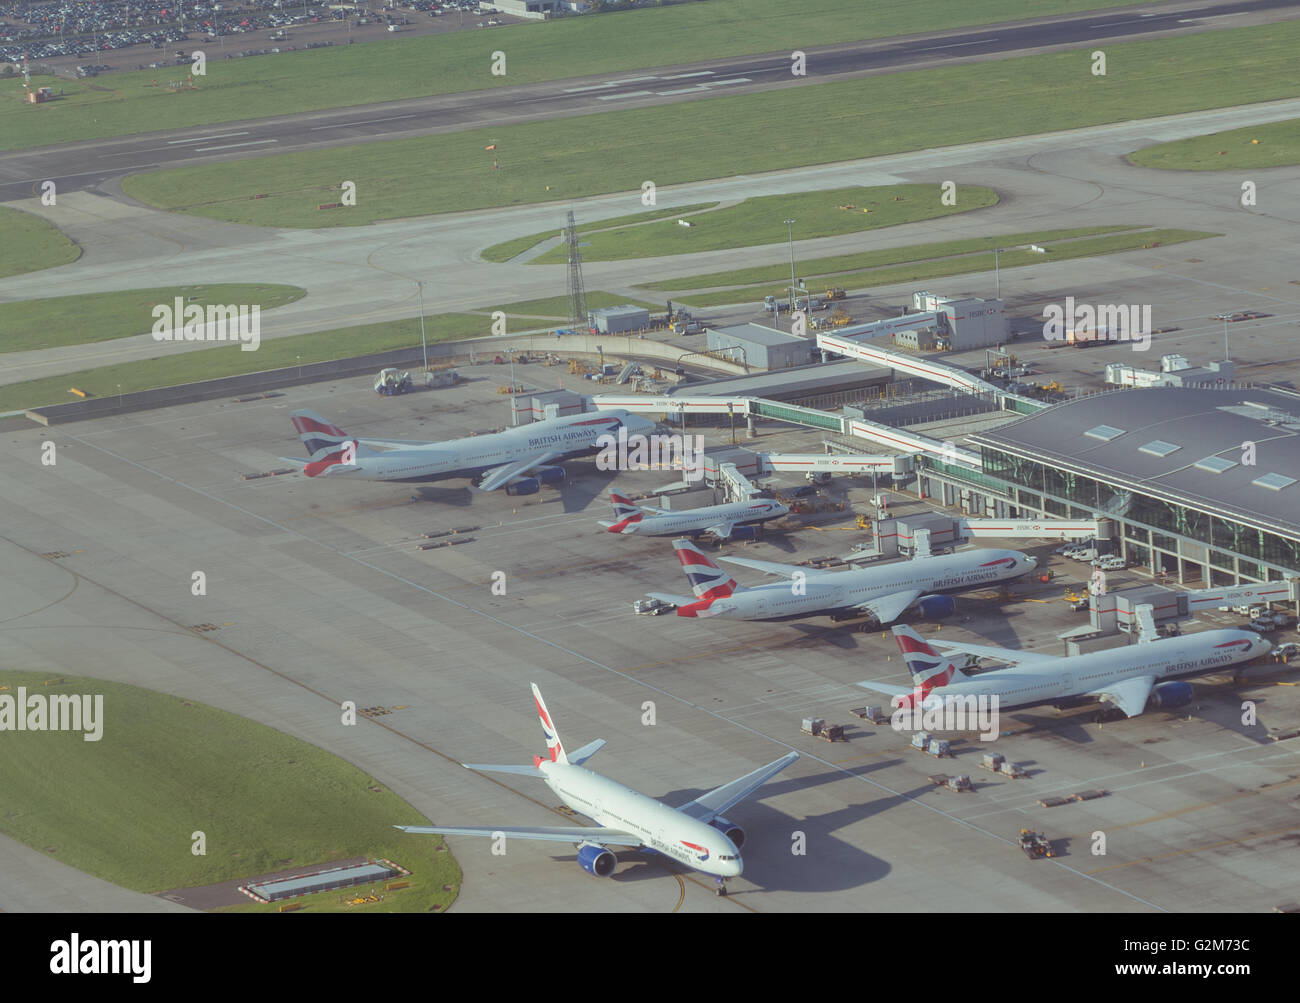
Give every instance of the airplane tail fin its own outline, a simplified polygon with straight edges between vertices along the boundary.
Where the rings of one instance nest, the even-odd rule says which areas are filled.
[[[315,458],[316,454],[326,449],[331,450],[352,439],[347,433],[318,414],[310,410],[303,409],[291,412],[290,417],[309,455]]]
[[[536,684],[530,684],[538,712],[547,746],[550,761],[567,764],[569,760],[545,704],[539,689]],[[541,757],[534,757],[534,766],[538,765],[543,761]]]
[[[687,539],[676,539],[673,544],[678,560],[692,586],[695,596],[701,599],[714,599],[729,596],[740,589],[736,582],[712,560]]]
[[[629,499],[622,495],[611,491],[610,500],[614,509],[614,522],[602,522],[609,532],[621,534],[631,532],[631,527],[640,522],[644,516],[644,511]]]
[[[891,628],[907,665],[915,686],[926,693],[954,682],[969,678],[952,658],[941,654],[927,641],[905,624]]]

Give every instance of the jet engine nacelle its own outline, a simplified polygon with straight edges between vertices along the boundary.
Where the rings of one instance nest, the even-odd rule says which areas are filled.
[[[708,824],[724,833],[738,850],[742,847],[746,836],[745,831],[739,826],[718,815]]]
[[[526,495],[536,493],[540,490],[540,480],[535,477],[526,477],[510,483],[506,485],[506,493],[509,495]]]
[[[916,602],[916,607],[920,616],[924,619],[933,620],[945,618],[953,615],[956,611],[956,600],[952,595],[935,594],[920,597]]]
[[[555,466],[546,466],[535,469],[534,473],[535,477],[541,484],[557,484],[563,482],[565,478],[565,471],[563,467]]]
[[[1160,684],[1153,688],[1149,701],[1151,707],[1157,709],[1169,709],[1183,706],[1191,702],[1194,698],[1194,690],[1190,683],[1182,681],[1174,681]]]
[[[617,859],[615,855],[603,846],[591,843],[584,843],[579,846],[577,857],[577,861],[584,870],[593,875],[600,877],[608,877],[612,875],[617,865]]]

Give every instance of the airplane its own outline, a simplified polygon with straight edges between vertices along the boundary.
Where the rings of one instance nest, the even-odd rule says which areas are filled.
[[[532,765],[462,764],[468,769],[520,775],[542,779],[564,804],[597,822],[596,827],[422,826],[394,826],[405,832],[423,834],[468,835],[545,840],[576,844],[578,865],[594,876],[611,877],[617,865],[617,857],[608,849],[610,845],[649,849],[716,877],[718,895],[726,895],[725,879],[740,875],[744,864],[739,851],[745,840],[745,831],[722,815],[745,799],[769,779],[800,758],[794,751],[675,809],[583,767],[606,742],[597,740],[567,754],[537,686],[530,683],[548,750],[548,757],[534,756]]]
[[[895,708],[922,709],[942,706],[947,697],[996,698],[998,709],[1062,703],[1076,697],[1094,697],[1119,709],[1128,717],[1140,715],[1148,705],[1155,709],[1169,709],[1187,704],[1195,697],[1191,685],[1179,677],[1213,672],[1257,658],[1271,650],[1272,643],[1249,630],[1219,629],[1160,639],[1153,638],[1130,646],[1065,657],[947,641],[927,641],[909,627],[901,625],[892,629],[913,679],[913,688],[872,682],[857,683],[863,688],[890,695]],[[1011,667],[987,670],[971,676],[948,653],[1012,662]]]
[[[976,549],[939,556],[921,556],[905,561],[843,571],[830,571],[738,557],[718,557],[722,560],[789,579],[785,582],[743,587],[689,541],[681,538],[672,544],[695,594],[695,599],[659,593],[647,593],[653,598],[676,605],[678,617],[723,617],[747,620],[773,620],[829,613],[833,620],[849,619],[866,614],[882,625],[893,622],[914,606],[925,619],[938,619],[955,613],[955,600],[946,592],[976,588],[1007,582],[1035,570],[1037,559],[1012,550]]]
[[[721,539],[728,539],[736,525],[765,521],[781,517],[789,512],[786,506],[775,500],[758,498],[747,501],[708,506],[685,510],[667,510],[637,505],[622,495],[610,492],[615,514],[615,521],[601,521],[600,525],[612,533],[624,534],[642,534],[656,536],[702,533],[708,532]]]
[[[655,422],[623,410],[596,411],[549,419],[494,433],[439,442],[355,438],[311,410],[296,410],[290,416],[311,458],[280,457],[288,462],[300,464],[307,477],[349,475],[356,479],[403,482],[425,482],[467,477],[484,492],[505,486],[507,495],[524,495],[539,492],[541,484],[555,484],[564,480],[564,468],[553,464],[563,459],[593,453],[607,447],[596,440],[625,428],[629,435],[654,433],[659,426]]]

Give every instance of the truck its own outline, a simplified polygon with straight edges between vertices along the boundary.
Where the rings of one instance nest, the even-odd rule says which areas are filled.
[[[1050,858],[1055,856],[1052,845],[1048,839],[1041,833],[1021,828],[1018,840],[1019,845],[1023,852],[1031,859],[1042,857]]]

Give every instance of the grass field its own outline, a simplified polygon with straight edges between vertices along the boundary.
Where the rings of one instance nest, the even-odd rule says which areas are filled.
[[[824,277],[830,283],[836,274],[922,260],[945,258],[980,251],[991,251],[997,248],[1012,248],[1025,244],[1037,244],[1130,230],[1135,227],[1119,225],[1088,227],[1049,231],[1033,231],[947,241],[797,260],[798,275]],[[643,284],[639,287],[657,291],[674,292],[789,280],[789,266],[784,263],[686,276]]]
[[[1088,50],[910,72],[657,107],[186,168],[129,177],[123,185],[129,195],[159,207],[242,223],[313,227],[525,203],[537,203],[611,192],[627,192],[628,209],[639,210],[641,183],[648,178],[660,186],[929,148],[940,135],[947,144],[967,143],[1300,95],[1300,77],[1294,73],[1294,52],[1300,49],[1300,20],[1171,39],[1108,46],[1108,76],[1092,77]],[[314,208],[342,178],[357,182],[358,206],[322,214]],[[818,141],[809,143],[803,129],[770,129],[771,122],[818,122]],[[439,184],[424,183],[428,163],[439,164]],[[673,143],[647,143],[644,137],[672,135]],[[494,171],[486,157],[498,156],[502,169]]]
[[[80,257],[81,248],[52,224],[35,215],[0,205],[0,278],[49,268],[75,261]],[[5,329],[0,324],[0,335]]]
[[[92,343],[149,332],[155,322],[151,312],[156,304],[172,305],[176,296],[201,304],[257,304],[264,311],[296,301],[306,294],[305,290],[295,286],[262,284],[217,284],[208,286],[187,286],[134,290],[117,293],[90,294],[13,302],[0,304],[0,353]]]
[[[1048,246],[1048,254],[1039,254],[1026,250],[1004,251],[998,255],[1000,269],[1043,264],[1184,242],[1218,236],[1214,233],[1168,229],[1157,229],[1138,232],[1078,239]],[[970,273],[994,270],[994,255],[990,250],[935,259],[913,260],[907,263],[847,273],[842,272],[820,279],[820,283],[851,289],[861,289]],[[778,285],[759,285],[711,292],[685,293],[678,298],[692,307],[707,307],[759,301],[769,294],[781,296],[788,285],[788,272],[786,281]],[[809,280],[809,288],[816,294],[820,286],[805,269],[799,274]]]
[[[170,130],[258,117],[529,83],[585,74],[612,72],[835,43],[1121,5],[1129,0],[1037,0],[1030,12],[1022,0],[873,0],[870,17],[861,16],[859,0],[808,0],[798,5],[782,0],[711,0],[698,3],[422,37],[397,36],[370,43],[241,59],[223,60],[221,49],[208,48],[207,75],[197,78],[197,90],[172,93],[167,84],[185,77],[184,67],[112,74],[85,81],[33,77],[33,85],[64,89],[64,98],[42,105],[22,104],[22,87],[11,80],[0,92],[0,150],[158,130]],[[507,54],[506,76],[491,75],[493,51]],[[339,22],[339,42],[346,41],[346,28]]]
[[[1153,146],[1129,154],[1127,160],[1140,167],[1176,170],[1245,170],[1297,165],[1300,161],[1300,119],[1216,133]]]
[[[580,224],[577,228],[579,236],[619,226],[637,224],[712,208],[720,204],[714,201],[687,205],[674,208],[657,209],[596,222],[585,226]],[[562,236],[562,227],[545,232],[512,239],[486,248],[480,253],[484,260],[495,263],[505,263],[544,241]]]
[[[854,187],[749,198],[734,206],[679,217],[695,225],[688,227],[679,224],[676,217],[645,225],[603,230],[594,234],[581,251],[584,261],[620,260],[784,243],[788,238],[785,218],[794,218],[793,237],[800,240],[852,233],[959,213],[995,205],[999,199],[991,188],[960,187],[956,196],[957,205],[942,205],[939,185],[906,184],[890,186]],[[533,259],[532,264],[565,263],[567,252],[561,245]]]
[[[167,353],[161,344],[159,356],[149,359],[82,370],[62,375],[0,386],[0,413],[75,400],[69,389],[74,387],[96,397],[106,396],[297,365],[420,346],[420,319],[416,317],[261,341],[258,351],[244,352],[236,345]],[[484,313],[431,314],[424,317],[427,343],[490,336],[492,321],[487,311],[499,309],[524,321],[509,328],[521,330],[548,326],[535,318],[565,319],[567,307],[565,296],[486,307]],[[634,300],[599,290],[587,293],[588,307],[595,308],[631,302],[654,309],[657,304]]]
[[[31,694],[103,694],[103,731],[99,742],[85,742],[81,732],[4,732],[5,769],[0,771],[0,831],[66,864],[126,888],[146,892],[197,886],[354,856],[384,856],[412,870],[413,885],[384,903],[400,911],[426,911],[453,901],[461,872],[449,852],[438,852],[439,837],[406,838],[391,827],[395,824],[423,824],[418,812],[361,770],[313,745],[234,714],[163,693],[96,679],[69,677],[61,685],[47,686],[48,674],[0,670],[0,681],[14,697],[20,684]],[[206,854],[191,853],[193,832],[206,834]]]

